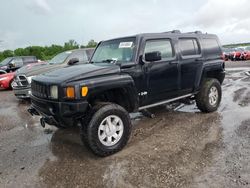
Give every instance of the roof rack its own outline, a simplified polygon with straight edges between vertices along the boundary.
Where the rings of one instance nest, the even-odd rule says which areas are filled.
[[[174,30],[165,32],[163,33],[181,33],[181,31],[179,30]]]
[[[202,32],[200,31],[196,31],[192,32],[187,32],[187,34],[202,34]]]
[[[171,30],[173,31],[162,32],[165,33],[175,33],[179,34],[182,32],[179,30]],[[187,32],[186,34],[202,34],[202,32],[200,31],[195,31],[191,32]]]

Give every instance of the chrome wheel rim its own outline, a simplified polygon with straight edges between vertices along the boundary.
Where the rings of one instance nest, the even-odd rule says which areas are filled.
[[[124,126],[122,121],[121,118],[115,115],[112,115],[108,116],[103,120],[99,126],[98,131],[98,136],[99,140],[103,145],[108,146],[112,146],[119,142],[119,141],[122,137],[124,129]]]
[[[209,101],[210,105],[215,106],[217,103],[219,94],[218,93],[218,89],[214,86],[210,88],[209,95]]]

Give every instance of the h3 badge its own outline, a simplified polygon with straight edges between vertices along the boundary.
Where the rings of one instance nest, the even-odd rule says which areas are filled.
[[[140,96],[144,96],[148,94],[148,92],[146,91],[144,91],[137,94]]]

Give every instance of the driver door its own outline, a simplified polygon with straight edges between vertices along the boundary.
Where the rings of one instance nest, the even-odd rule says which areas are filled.
[[[147,83],[146,87],[147,97],[146,104],[150,104],[161,101],[161,100],[165,100],[174,96],[179,87],[179,79],[178,62],[174,48],[171,39],[151,39],[145,41],[145,46],[143,56],[144,58],[146,53],[155,52],[157,51],[161,53],[161,60],[153,62],[146,62],[143,67],[146,77]]]

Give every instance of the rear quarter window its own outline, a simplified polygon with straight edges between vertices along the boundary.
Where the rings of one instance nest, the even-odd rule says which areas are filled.
[[[218,39],[213,38],[213,39],[211,38],[209,39],[202,39],[202,45],[204,49],[205,56],[220,56],[222,54],[222,50],[217,40]]]

